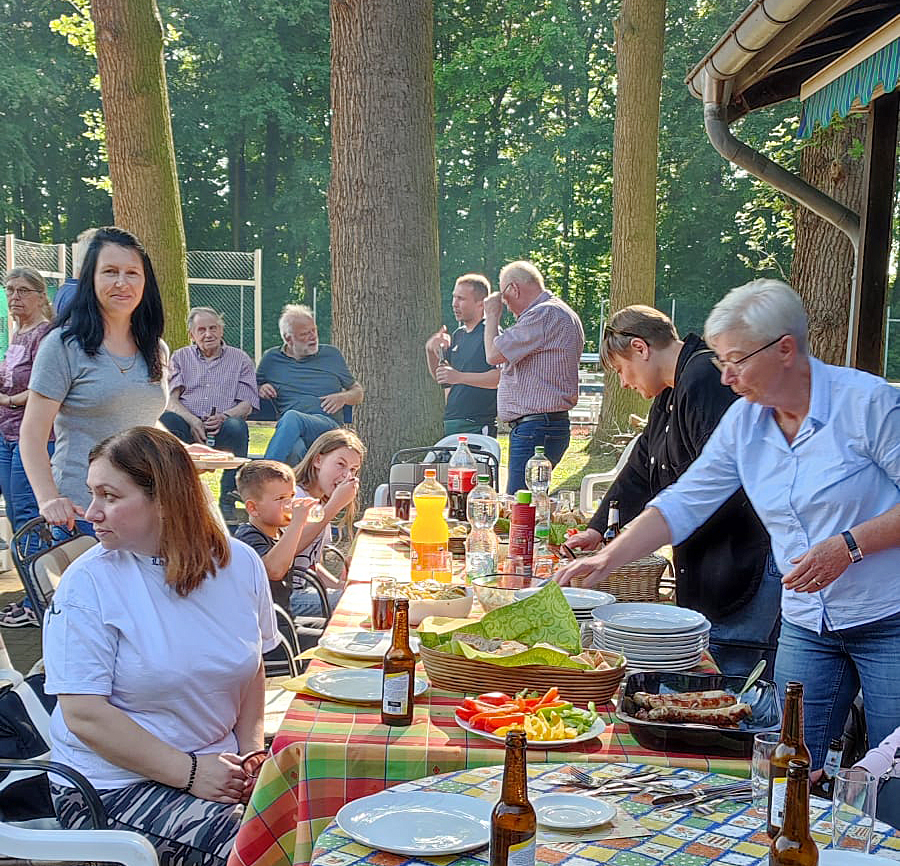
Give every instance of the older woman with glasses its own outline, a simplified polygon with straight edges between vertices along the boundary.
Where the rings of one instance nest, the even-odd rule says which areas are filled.
[[[607,492],[586,530],[571,537],[566,546],[590,550],[599,548],[607,522],[610,502],[617,501],[622,524],[634,519],[653,497],[678,479],[699,455],[723,414],[737,397],[731,389],[721,383],[712,352],[698,335],[688,334],[681,340],[668,316],[650,307],[634,305],[614,313],[601,342],[600,358],[608,373],[616,372],[623,387],[638,391],[644,398],[654,398],[646,426],[622,471]],[[780,575],[769,557],[769,538],[742,489],[738,490],[692,535],[673,548],[678,604],[703,612],[712,622],[710,651],[725,674],[745,675],[761,657],[773,664],[779,623]]]
[[[804,683],[805,735],[814,767],[822,767],[828,740],[839,735],[853,698],[862,686],[870,742],[879,742],[900,724],[900,393],[882,379],[857,370],[826,365],[807,353],[807,317],[800,298],[785,283],[760,279],[733,290],[715,306],[706,323],[705,338],[716,354],[723,382],[743,398],[731,405],[696,461],[678,481],[660,493],[614,542],[594,555],[564,568],[557,577],[565,585],[577,574],[595,582],[615,568],[665,544],[682,542],[742,485],[770,535],[776,564],[783,573],[782,623],[775,668],[780,687],[792,680]]]

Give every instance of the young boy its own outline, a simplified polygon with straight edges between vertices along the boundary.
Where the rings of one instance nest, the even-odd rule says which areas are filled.
[[[236,476],[237,489],[248,513],[249,521],[237,527],[234,536],[255,549],[263,561],[269,579],[273,601],[285,610],[290,612],[290,598],[293,580],[292,567],[309,513],[316,500],[312,498],[295,498],[295,479],[292,471],[286,464],[271,460],[256,460],[243,465]]]

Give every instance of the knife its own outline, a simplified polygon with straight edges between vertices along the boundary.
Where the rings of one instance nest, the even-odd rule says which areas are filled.
[[[709,796],[738,792],[750,789],[750,782],[742,782],[732,783],[693,789],[670,794],[664,794],[653,798],[650,803],[655,806],[676,803],[684,803]]]

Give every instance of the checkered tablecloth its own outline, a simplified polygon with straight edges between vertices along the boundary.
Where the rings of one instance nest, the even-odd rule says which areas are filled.
[[[614,802],[647,831],[647,836],[581,842],[577,837],[591,834],[572,834],[572,841],[542,841],[539,836],[536,862],[556,866],[592,866],[597,863],[619,866],[700,866],[704,864],[727,864],[731,866],[755,866],[767,863],[769,844],[764,821],[749,804],[726,801],[709,817],[685,809],[653,807],[647,794],[603,798]],[[356,842],[331,822],[319,836],[311,861],[312,866],[407,866],[420,863],[437,863],[443,866],[481,866],[488,861],[488,849],[424,860],[376,851]],[[497,765],[424,778],[401,786],[400,790],[423,790],[451,792],[497,800],[503,766]],[[570,790],[557,764],[528,764],[530,798],[554,790]],[[881,824],[877,824],[872,852],[900,861],[900,834]],[[822,801],[814,801],[811,810],[813,835],[822,848],[831,842],[830,808]],[[670,770],[672,783],[687,786],[728,781],[724,776],[681,769]],[[589,768],[598,776],[619,775],[639,768],[623,764]]]
[[[430,775],[492,765],[502,761],[504,746],[466,732],[455,724],[454,709],[462,700],[461,694],[431,689],[417,701],[413,724],[407,728],[389,728],[381,724],[379,708],[340,704],[297,694],[274,740],[270,757],[265,763],[249,804],[229,864],[233,866],[308,864],[316,837],[344,803],[400,783]],[[646,750],[633,739],[626,725],[615,723],[612,705],[600,708],[609,728],[598,739],[555,750],[529,750],[529,760],[556,763],[578,761],[597,763],[629,761],[749,776],[748,760],[677,752],[659,753]],[[400,567],[394,538],[370,535],[356,543],[349,583],[329,625],[329,630],[357,628],[370,612],[368,576]],[[309,671],[328,670],[328,665],[313,658]]]

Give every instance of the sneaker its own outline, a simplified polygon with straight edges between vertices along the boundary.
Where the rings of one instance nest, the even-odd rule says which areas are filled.
[[[23,607],[22,602],[11,602],[1,609],[0,610],[0,617],[2,617],[13,613],[19,610]]]
[[[0,614],[0,627],[5,627],[14,628],[31,626],[40,627],[40,621],[32,608],[21,606],[18,610],[8,613]]]

